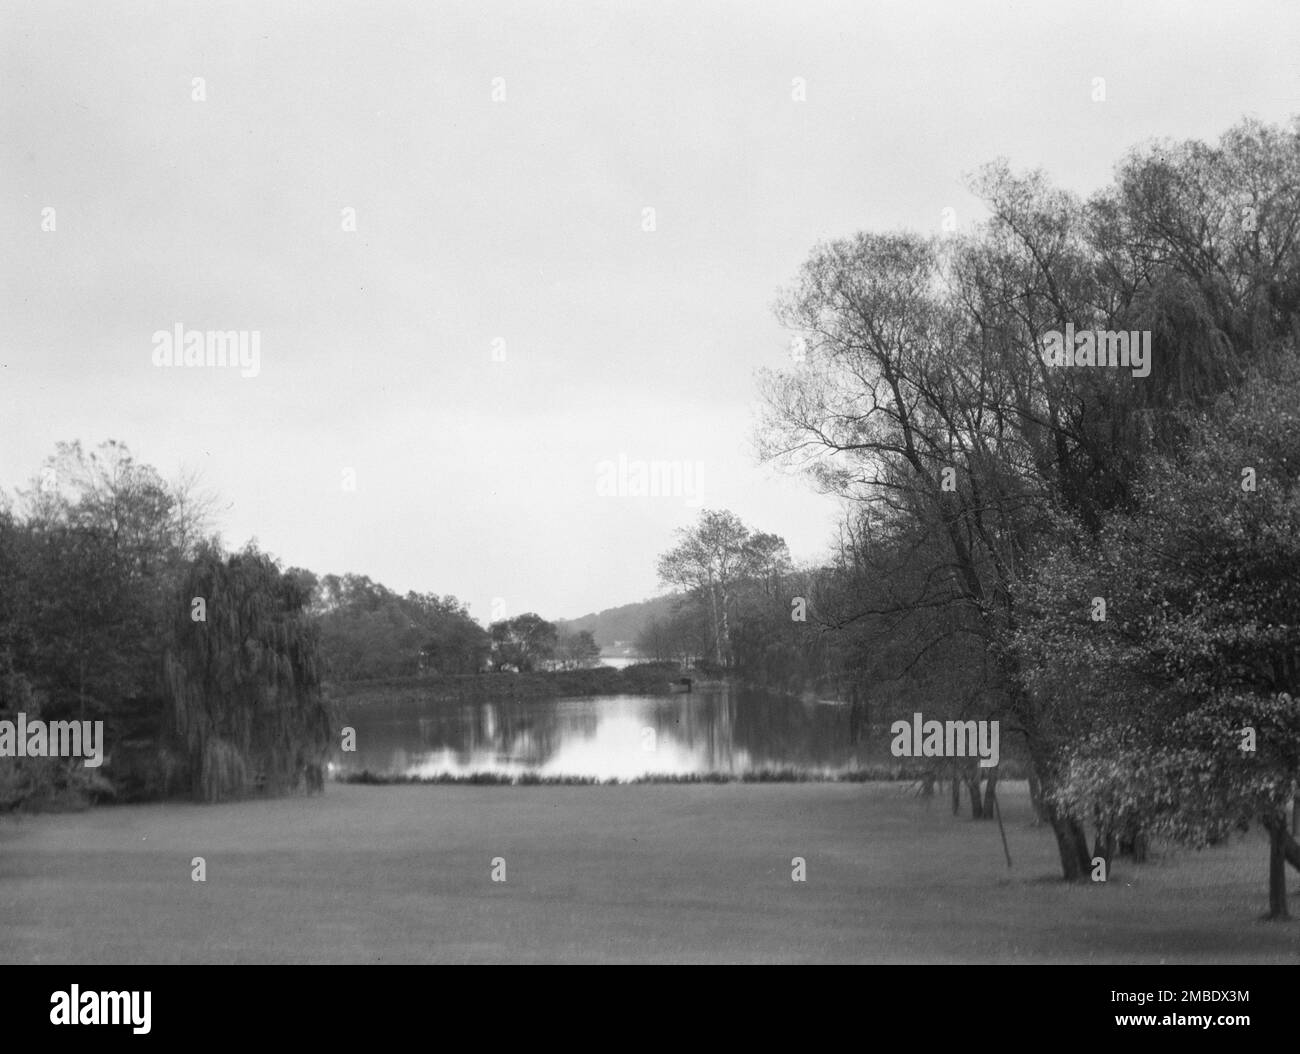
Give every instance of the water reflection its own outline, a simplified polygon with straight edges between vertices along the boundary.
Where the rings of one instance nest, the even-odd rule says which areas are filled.
[[[563,776],[628,779],[647,774],[733,774],[785,768],[828,773],[852,768],[867,760],[866,744],[859,742],[861,717],[848,706],[794,701],[752,692],[725,689],[670,696],[619,696],[473,704],[372,704],[344,712],[344,723],[356,728],[356,752],[335,752],[336,770],[424,776],[477,774]]]

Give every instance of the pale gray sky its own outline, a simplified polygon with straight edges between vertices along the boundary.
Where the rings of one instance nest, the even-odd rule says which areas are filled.
[[[485,621],[493,603],[565,618],[656,593],[655,559],[704,502],[787,538],[797,558],[819,555],[832,535],[835,507],[804,484],[757,465],[751,453],[755,367],[788,364],[787,340],[770,307],[816,241],[866,228],[937,230],[945,206],[965,225],[977,217],[963,175],[1000,154],[1084,193],[1105,182],[1123,151],[1151,136],[1214,138],[1245,114],[1279,122],[1300,110],[1300,5],[1293,3],[663,3],[95,3],[6,3],[0,13],[0,488],[24,484],[59,440],[117,438],[168,476],[189,465],[225,498],[220,528],[229,545],[254,537],[287,564],[367,574],[395,588],[458,594]],[[154,367],[152,334],[175,327],[261,332],[260,371]],[[698,495],[635,498],[600,494],[597,464],[619,459],[704,463]],[[356,209],[357,231],[342,231],[342,209]],[[1106,101],[1093,102],[1093,77],[1105,77]],[[793,78],[806,81],[806,102],[792,99]],[[342,489],[343,469],[356,471],[356,492]],[[207,101],[194,101],[193,78],[204,78]],[[42,231],[44,208],[55,208],[55,231]],[[643,230],[643,208],[655,209],[655,231]]]

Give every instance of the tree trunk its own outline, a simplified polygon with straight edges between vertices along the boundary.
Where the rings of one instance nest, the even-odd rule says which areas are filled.
[[[1292,835],[1300,835],[1300,793],[1293,798],[1292,807],[1292,812],[1291,831]]]
[[[994,814],[994,802],[998,777],[998,768],[994,766],[988,770],[987,780],[985,786],[983,811],[985,818],[992,818]]]
[[[716,585],[710,583],[709,593],[713,613],[715,644],[715,656],[719,667],[723,667],[722,632],[718,614],[717,590]]]
[[[1104,862],[1104,873],[1109,879],[1111,863],[1115,856],[1116,848],[1116,836],[1112,830],[1099,827],[1095,837],[1091,863],[1100,857]]]
[[[1270,920],[1285,920],[1289,918],[1286,883],[1287,843],[1289,834],[1284,813],[1264,817],[1264,824],[1269,834],[1269,911],[1266,917]]]
[[[1088,852],[1086,834],[1081,824],[1075,819],[1061,815],[1053,805],[1047,805],[1048,821],[1051,825],[1056,839],[1063,875],[1066,881],[1084,881],[1090,879],[1091,869],[1091,858]]]
[[[984,817],[980,788],[978,769],[973,777],[969,776],[964,777],[970,794],[971,810],[971,817],[974,821]]]
[[[1043,749],[1042,744],[1032,735],[1027,737],[1031,758],[1031,771],[1038,784],[1040,799],[1045,820],[1051,825],[1056,842],[1064,880],[1068,882],[1088,881],[1091,874],[1091,861],[1084,829],[1077,819],[1063,813],[1051,796],[1052,783],[1050,778],[1053,770],[1051,754]]]
[[[1279,820],[1277,826],[1280,836],[1283,854],[1285,861],[1300,871],[1300,843],[1287,832],[1284,815]]]
[[[1120,856],[1132,858],[1135,863],[1146,863],[1148,856],[1148,838],[1144,830],[1137,826],[1131,826],[1120,835],[1118,842],[1118,852]]]
[[[724,666],[729,667],[731,659],[731,646],[729,624],[727,608],[729,598],[725,583],[721,587],[721,623],[722,639],[720,649],[720,655],[726,655],[720,659]]]
[[[921,796],[928,799],[933,797],[935,792],[935,776],[933,772],[927,772],[922,779]]]
[[[857,687],[855,686],[851,689],[850,724],[850,742],[855,745],[863,739],[863,731],[867,724],[863,718],[867,718],[866,709],[861,700]]]
[[[951,791],[952,813],[955,816],[959,814],[961,801],[960,788],[960,780],[955,774],[952,780]]]
[[[1042,795],[1041,783],[1036,775],[1031,771],[1028,779],[1030,799],[1035,819],[1035,826],[1047,821],[1047,817]]]

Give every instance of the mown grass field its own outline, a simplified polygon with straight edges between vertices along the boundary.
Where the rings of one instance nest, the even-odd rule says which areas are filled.
[[[328,786],[324,796],[214,806],[153,804],[0,820],[0,961],[57,963],[254,962],[545,962],[1286,963],[1300,962],[1300,924],[1265,924],[1265,843],[1255,835],[1207,852],[1161,855],[1142,868],[1121,861],[1107,884],[1073,888],[1058,882],[1054,843],[1046,827],[1031,827],[1025,784],[1003,784],[1001,798],[1015,868],[1008,873],[995,823],[952,818],[941,794],[926,804],[902,784],[864,783],[617,785],[613,786]],[[191,859],[205,857],[207,882],[191,881]],[[794,856],[806,859],[807,882],[790,880]],[[505,859],[506,882],[490,880],[494,857]]]

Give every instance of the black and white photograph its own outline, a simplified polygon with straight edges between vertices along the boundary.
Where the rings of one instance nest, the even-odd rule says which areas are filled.
[[[1300,952],[1300,7],[1291,2],[885,0],[4,0],[0,23],[0,959],[27,987],[5,1005],[47,1037],[170,1036],[181,1005],[209,1006],[181,966],[263,966],[257,990],[321,965],[316,1041],[328,1042],[330,985],[419,986],[422,965],[838,965],[1014,968],[939,974],[956,1016],[1087,967],[1077,1035],[1258,1032],[1288,1008],[1265,991]],[[878,998],[910,1000],[910,971],[879,973]]]

